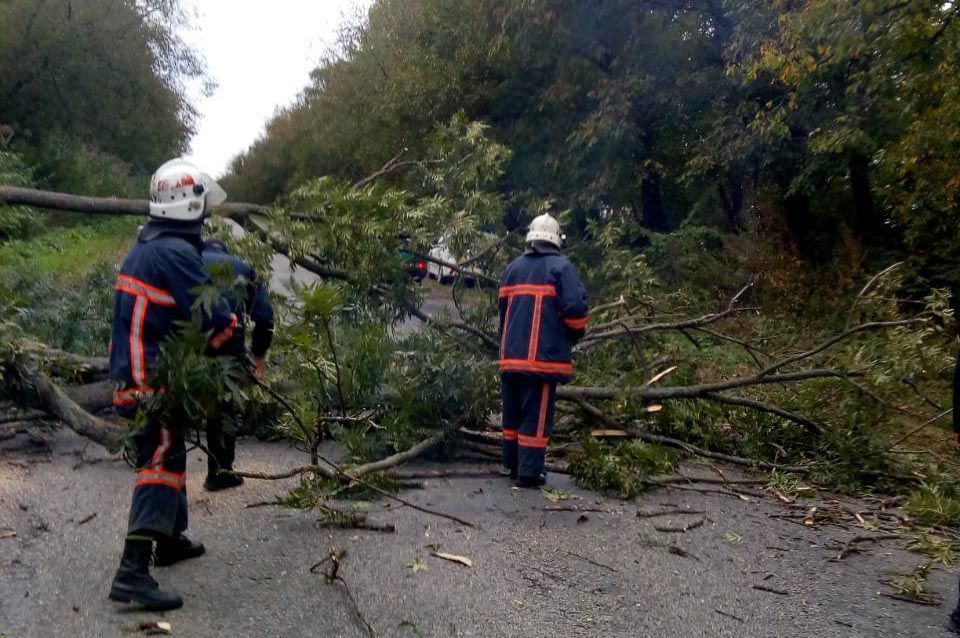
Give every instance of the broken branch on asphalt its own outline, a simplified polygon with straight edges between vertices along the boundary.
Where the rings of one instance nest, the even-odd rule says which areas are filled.
[[[703,526],[706,520],[705,516],[698,519],[690,523],[686,523],[680,526],[666,526],[654,525],[654,529],[659,532],[666,533],[685,533]]]
[[[316,465],[305,466],[283,473],[282,478],[290,478],[299,474],[312,473],[347,483],[356,483],[387,498],[394,500],[408,507],[427,514],[447,519],[469,527],[476,527],[472,523],[456,516],[422,507],[362,479],[363,474],[355,474],[344,469],[323,456],[316,455],[327,467]],[[441,436],[423,441],[406,452],[394,455],[392,465],[385,465],[385,460],[368,464],[385,469],[415,457],[417,454],[411,455],[411,450],[416,450],[419,454],[431,448],[442,440]],[[303,430],[308,431],[298,413],[285,398],[281,401],[285,408]],[[271,476],[255,473],[233,472],[233,474],[244,478],[274,480]],[[282,394],[274,390],[267,384],[255,378],[255,383],[271,391],[274,396],[280,398]],[[356,470],[364,470],[364,465]]]
[[[832,561],[839,562],[845,559],[849,555],[863,551],[859,545],[863,543],[877,543],[886,540],[896,540],[902,537],[898,534],[883,534],[870,536],[864,535],[857,535],[845,542],[837,556]]]

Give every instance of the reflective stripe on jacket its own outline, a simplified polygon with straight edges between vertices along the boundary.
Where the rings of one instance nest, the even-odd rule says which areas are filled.
[[[176,332],[178,321],[189,321],[196,296],[195,288],[211,283],[200,256],[199,244],[186,234],[164,233],[146,240],[141,236],[126,257],[117,276],[110,353],[110,375],[122,385],[114,397],[114,404],[120,407],[129,407],[135,404],[138,398],[152,393],[149,383],[150,367],[157,358],[161,344]],[[239,322],[224,301],[214,308],[211,315],[203,318],[203,329],[213,331],[210,345],[216,349],[228,341]]]
[[[507,268],[502,279],[499,294],[500,371],[502,375],[542,378],[563,383],[570,380],[572,373],[572,347],[583,334],[588,320],[588,309],[585,288],[577,271],[568,259],[555,250],[543,251],[531,251],[512,262]]]

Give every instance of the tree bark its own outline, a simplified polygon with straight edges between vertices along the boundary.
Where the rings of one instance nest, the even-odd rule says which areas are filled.
[[[125,427],[112,423],[88,413],[43,373],[31,365],[17,366],[16,371],[25,384],[35,395],[37,406],[48,411],[80,435],[99,443],[112,453],[118,452],[128,431]]]
[[[58,210],[91,214],[100,214],[122,216],[137,216],[146,217],[149,213],[149,202],[145,200],[93,197],[81,196],[71,194],[27,188],[0,185],[0,205],[21,205],[52,210]],[[268,209],[260,205],[248,203],[225,203],[215,208],[215,212],[225,217],[241,221],[253,214],[265,214]]]

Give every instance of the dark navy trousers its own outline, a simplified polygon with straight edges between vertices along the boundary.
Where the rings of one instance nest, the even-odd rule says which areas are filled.
[[[512,474],[522,477],[535,478],[544,472],[546,451],[553,426],[557,382],[533,378],[511,376],[501,377],[503,440],[503,465],[511,470]]]
[[[184,437],[153,421],[139,430],[132,437],[136,447],[137,476],[134,489],[129,519],[128,533],[172,537],[186,530],[188,523],[188,504],[186,490],[186,475],[187,455]]]

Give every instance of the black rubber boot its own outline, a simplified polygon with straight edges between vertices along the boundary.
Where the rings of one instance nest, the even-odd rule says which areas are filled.
[[[120,566],[112,583],[109,599],[117,602],[128,603],[137,603],[150,610],[160,611],[180,608],[183,604],[183,598],[175,592],[160,589],[159,584],[149,575],[149,564],[153,541],[126,539],[124,551]]]
[[[953,633],[960,634],[960,599],[958,599],[957,605],[950,615],[948,620],[947,629]],[[959,366],[957,370],[960,370]]]
[[[218,491],[238,487],[244,483],[243,477],[227,474],[208,474],[203,487],[208,491]]]
[[[953,610],[949,617],[947,625],[947,630],[951,632],[956,634],[960,634],[960,604],[958,604],[958,607]]]
[[[178,535],[177,537],[171,538],[161,538],[157,540],[156,547],[154,554],[154,565],[158,567],[164,567],[169,566],[181,561],[199,557],[205,553],[205,546],[201,543],[191,541],[186,535]]]
[[[512,469],[505,466],[501,466],[499,470],[500,475],[504,477],[508,477],[512,480],[517,480],[517,473],[516,469]]]
[[[515,484],[518,488],[538,488],[544,486],[546,483],[546,478],[545,474],[541,474],[534,477],[518,477]]]

